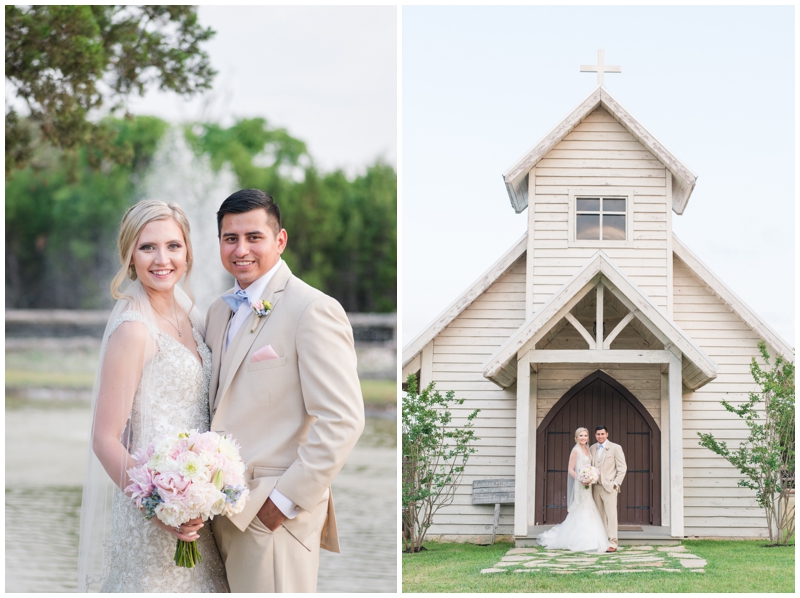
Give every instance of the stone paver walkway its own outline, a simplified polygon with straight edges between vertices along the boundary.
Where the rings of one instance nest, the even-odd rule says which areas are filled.
[[[687,552],[686,546],[622,546],[614,553],[585,553],[546,549],[541,547],[519,548],[511,549],[500,561],[490,568],[481,570],[481,574],[546,572],[556,574],[572,574],[580,572],[592,572],[598,575],[611,574],[623,574],[657,570],[673,573],[688,572],[705,573],[706,560]]]

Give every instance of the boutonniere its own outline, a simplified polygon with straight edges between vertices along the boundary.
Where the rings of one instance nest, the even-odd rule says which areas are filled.
[[[250,332],[254,332],[258,324],[260,318],[266,316],[271,312],[272,308],[272,304],[267,301],[261,300],[261,301],[252,302],[251,306],[256,316],[256,318]]]

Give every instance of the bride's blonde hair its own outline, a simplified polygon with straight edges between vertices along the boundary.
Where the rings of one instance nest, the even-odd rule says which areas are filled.
[[[574,439],[576,443],[579,443],[578,437],[581,431],[586,431],[588,436],[588,429],[584,427],[579,427],[575,432]]]
[[[142,200],[127,210],[122,219],[117,243],[121,268],[112,280],[110,288],[113,299],[130,298],[125,294],[121,292],[120,288],[127,279],[135,281],[137,277],[132,261],[132,257],[136,241],[139,237],[143,228],[150,222],[171,219],[177,223],[183,234],[187,250],[187,266],[184,279],[184,289],[191,300],[192,296],[188,283],[188,279],[193,265],[193,252],[192,248],[189,221],[183,210],[176,204],[172,203],[168,204],[158,200]]]

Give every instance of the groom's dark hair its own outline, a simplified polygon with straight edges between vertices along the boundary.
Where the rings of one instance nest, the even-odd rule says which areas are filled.
[[[603,425],[599,425],[601,426],[597,426],[595,430],[596,432],[601,430],[605,430],[608,434],[608,429]]]
[[[257,209],[264,209],[267,213],[268,221],[276,234],[282,229],[280,209],[270,194],[257,189],[244,189],[234,193],[224,200],[217,213],[218,237],[221,233],[221,222],[225,214],[238,214],[248,212]]]

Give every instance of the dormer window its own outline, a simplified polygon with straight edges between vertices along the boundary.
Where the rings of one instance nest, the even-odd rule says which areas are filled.
[[[632,225],[632,194],[630,190],[610,189],[570,189],[569,242],[571,246],[597,247],[627,245],[632,241],[631,229]]]
[[[589,240],[622,241],[626,240],[626,198],[607,197],[587,198],[577,197],[576,202],[576,240]]]

